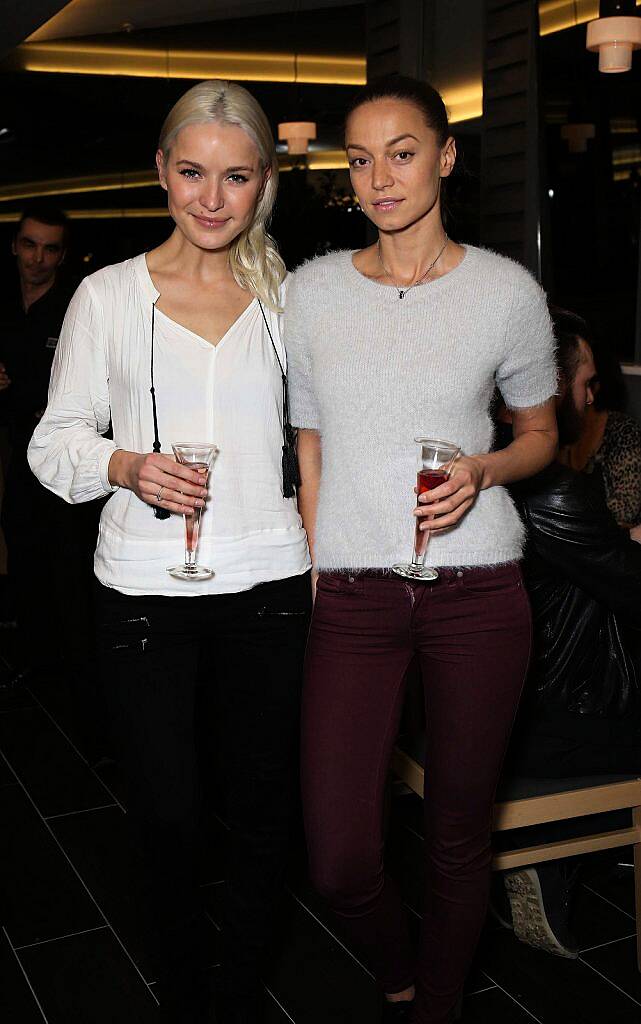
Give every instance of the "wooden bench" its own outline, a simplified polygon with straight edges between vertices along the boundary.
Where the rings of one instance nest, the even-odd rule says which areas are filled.
[[[633,776],[596,776],[584,779],[553,779],[518,780],[495,805],[493,827],[495,832],[505,832],[530,826],[579,818],[584,816],[622,810],[631,810],[631,825],[568,839],[497,852],[492,862],[494,870],[507,870],[548,861],[631,845],[634,851],[634,871],[637,947],[637,963],[641,972],[641,778]],[[413,792],[422,797],[424,792],[424,770],[420,763],[398,745],[393,753],[392,770]]]

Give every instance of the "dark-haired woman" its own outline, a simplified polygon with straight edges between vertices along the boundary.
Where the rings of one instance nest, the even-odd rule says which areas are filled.
[[[451,1020],[485,915],[490,866],[490,819],[496,784],[528,662],[531,619],[518,565],[522,546],[522,525],[503,485],[541,470],[552,458],[557,444],[553,402],[556,384],[549,316],[541,289],[522,267],[500,256],[447,239],[441,216],[441,186],[454,167],[456,153],[442,100],[428,85],[396,77],[361,90],[346,119],[346,144],[352,183],[363,211],[378,229],[378,242],[358,252],[337,252],[305,264],[293,278],[285,319],[294,424],[298,426],[302,480],[300,506],[319,575],[307,656],[303,720],[303,799],[313,881],[341,919],[346,936],[365,954],[385,993],[384,1019],[430,1024]],[[412,954],[399,895],[383,871],[382,802],[402,702],[404,673],[415,654],[420,659],[427,714],[425,820],[427,884],[419,957]],[[392,574],[390,566],[406,560],[411,543],[416,453],[414,437],[445,437],[463,448],[448,481],[422,497],[414,515],[430,530],[429,557],[440,573],[437,583],[410,582]],[[488,408],[495,381],[513,412],[516,440],[503,452],[488,455],[493,435]]]

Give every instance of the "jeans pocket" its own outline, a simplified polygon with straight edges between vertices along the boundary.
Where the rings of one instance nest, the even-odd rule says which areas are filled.
[[[460,589],[467,593],[478,597],[500,595],[513,590],[521,589],[523,585],[521,570],[517,563],[509,563],[493,567],[472,568],[463,571],[459,581]]]
[[[142,654],[150,649],[152,641],[152,631],[148,616],[133,616],[125,619],[98,623],[98,643],[101,653],[112,656],[132,654]]]
[[[356,594],[362,594],[364,591],[364,577],[357,575],[351,575],[347,573],[342,573],[321,572],[318,577],[317,584],[317,593],[325,594],[331,596],[348,596]]]

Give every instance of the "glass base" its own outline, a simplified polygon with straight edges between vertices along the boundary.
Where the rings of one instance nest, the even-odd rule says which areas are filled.
[[[196,565],[187,565],[183,564],[168,568],[167,571],[173,577],[188,580],[204,580],[212,578],[215,574],[214,571],[208,568]]]
[[[434,569],[429,567],[419,566],[412,563],[407,564],[399,564],[392,566],[392,571],[401,576],[407,579],[414,580],[433,581],[439,578],[438,572]]]

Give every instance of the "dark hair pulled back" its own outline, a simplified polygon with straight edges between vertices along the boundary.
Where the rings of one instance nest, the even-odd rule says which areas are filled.
[[[435,133],[439,146],[443,147],[450,134],[449,122],[445,105],[439,92],[426,82],[407,76],[392,74],[375,79],[357,92],[348,107],[345,118],[345,127],[352,113],[365,104],[382,99],[394,99],[411,103],[421,112],[429,128]]]

